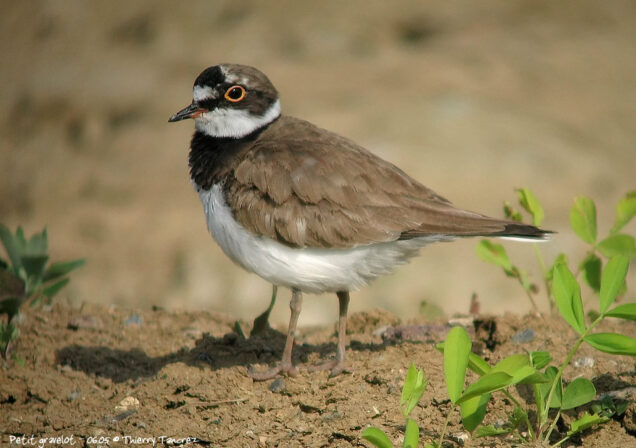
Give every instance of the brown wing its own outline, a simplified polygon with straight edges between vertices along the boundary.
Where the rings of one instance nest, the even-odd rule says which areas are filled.
[[[262,133],[251,150],[244,155],[227,181],[228,192],[227,199],[237,221],[254,234],[264,235],[291,246],[324,248],[329,247],[342,248],[429,235],[480,235],[505,231],[507,222],[496,220],[474,213],[456,209],[448,201],[411,178],[395,166],[383,160],[343,137],[318,128],[305,121],[283,116]]]

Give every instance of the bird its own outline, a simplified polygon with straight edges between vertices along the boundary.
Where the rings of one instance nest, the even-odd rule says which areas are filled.
[[[466,237],[503,237],[526,240],[545,240],[552,232],[515,221],[494,218],[459,208],[397,167],[350,140],[306,121],[282,113],[278,91],[264,73],[252,66],[224,63],[206,68],[195,79],[191,103],[170,117],[169,123],[193,118],[195,127],[188,158],[191,181],[201,201],[209,231],[227,257],[247,271],[256,274],[273,285],[272,306],[278,286],[291,288],[290,319],[281,361],[265,371],[249,371],[253,380],[267,380],[281,375],[295,376],[299,370],[292,364],[292,351],[304,293],[336,293],[339,305],[338,335],[335,357],[310,370],[329,370],[331,377],[346,372],[346,327],[350,292],[365,286],[377,277],[389,274],[398,266],[406,263],[428,244]]]

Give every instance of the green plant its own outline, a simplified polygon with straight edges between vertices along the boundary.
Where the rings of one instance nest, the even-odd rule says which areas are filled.
[[[600,292],[600,282],[603,263],[602,257],[608,259],[616,255],[622,255],[631,259],[636,257],[636,241],[634,237],[620,232],[624,227],[636,214],[636,190],[626,194],[617,204],[614,223],[608,235],[602,239],[598,239],[596,207],[592,199],[582,196],[575,199],[570,211],[570,226],[580,239],[589,246],[585,257],[578,263],[575,277],[582,273],[584,281],[596,292]],[[538,308],[534,299],[538,289],[530,280],[527,272],[512,263],[504,247],[487,240],[481,240],[476,249],[477,255],[483,260],[500,266],[506,275],[517,280],[521,285],[536,311]],[[567,260],[566,254],[562,253],[557,256],[550,268],[545,263],[536,243],[533,247],[542,272],[543,282],[550,307],[553,312],[556,304],[552,288],[554,266]],[[523,188],[516,190],[519,204],[531,217],[532,224],[538,226],[543,222],[544,216],[543,208],[536,197],[529,189]],[[518,221],[522,221],[524,215],[507,202],[503,205],[506,218]]]
[[[585,320],[579,284],[564,260],[557,262],[552,272],[552,290],[559,313],[578,334],[578,338],[562,363],[557,367],[548,365],[552,359],[548,352],[533,352],[509,356],[492,367],[478,356],[470,352],[470,341],[467,334],[463,336],[449,334],[447,340],[436,348],[444,352],[446,379],[449,396],[454,404],[460,404],[463,426],[480,437],[487,436],[515,434],[520,442],[549,442],[562,412],[588,404],[596,398],[596,391],[592,382],[584,378],[577,378],[564,388],[562,378],[563,373],[583,342],[605,353],[636,356],[636,338],[616,333],[592,332],[608,316],[636,321],[636,303],[629,303],[612,307],[625,282],[629,261],[624,255],[616,255],[610,259],[600,275],[599,294],[599,310],[596,318],[588,325]],[[479,426],[485,417],[487,404],[494,392],[502,392],[515,406],[505,427]],[[559,446],[573,435],[597,424],[607,421],[612,413],[617,413],[621,410],[611,406],[606,401],[605,406],[592,407],[593,414],[586,413],[570,424],[569,431],[552,446]],[[529,412],[512,393],[512,387],[521,384],[530,384],[534,392],[536,421],[532,422],[529,417]],[[462,369],[464,365],[480,377],[464,389]],[[453,359],[454,373],[449,377],[446,366],[447,357]],[[457,328],[456,333],[465,333],[464,329]]]
[[[403,446],[405,448],[417,448],[419,443],[419,428],[416,422],[412,419],[408,417],[419,401],[426,388],[428,381],[424,376],[423,371],[416,369],[412,363],[407,372],[402,391],[400,403],[401,410],[406,422]],[[378,448],[392,448],[393,444],[385,433],[377,427],[369,427],[362,433],[362,437],[370,442]],[[427,444],[427,448],[432,446]]]
[[[470,339],[462,327],[453,327],[447,337],[447,345],[453,348],[444,352],[444,372],[447,390],[452,406],[447,413],[447,417],[440,433],[438,441],[424,444],[424,448],[437,448],[441,447],[451,415],[462,395],[466,372],[468,366],[471,343]],[[409,418],[409,414],[419,401],[428,383],[424,378],[422,370],[417,371],[412,363],[405,379],[400,405],[402,409],[402,413],[407,422],[406,427],[403,447],[419,447],[419,429],[415,421]],[[379,448],[389,448],[393,446],[384,432],[375,427],[368,427],[361,436]],[[464,412],[477,403],[481,404],[482,399],[476,399],[462,406],[462,417]],[[465,425],[470,420],[471,416],[466,416]],[[484,411],[487,400],[483,404]]]
[[[6,227],[0,223],[0,239],[10,262],[0,259],[0,314],[7,314],[7,319],[0,322],[0,353],[6,358],[10,345],[19,336],[19,331],[13,319],[18,315],[21,306],[26,303],[34,305],[42,299],[49,303],[52,299],[69,281],[68,274],[84,264],[86,260],[80,259],[67,262],[58,262],[47,265],[49,260],[47,232],[45,228],[41,233],[36,233],[27,240],[22,229],[18,227],[15,235]]]

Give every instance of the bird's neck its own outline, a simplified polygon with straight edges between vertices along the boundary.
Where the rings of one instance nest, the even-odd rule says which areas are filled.
[[[280,116],[281,112],[280,100],[276,100],[262,115],[253,115],[249,109],[235,109],[221,108],[212,110],[202,114],[195,119],[195,126],[198,132],[213,138],[231,138],[238,139],[246,137],[258,130],[270,124]]]
[[[253,143],[267,126],[264,126],[241,138],[213,137],[197,130],[192,138],[189,156],[189,163],[191,179],[197,189],[209,190],[214,184],[223,183],[226,177],[232,173],[237,164],[241,161],[243,154],[251,148]]]

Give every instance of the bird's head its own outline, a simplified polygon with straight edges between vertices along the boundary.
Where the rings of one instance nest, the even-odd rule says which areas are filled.
[[[197,130],[211,137],[240,138],[248,135],[275,120],[280,114],[280,104],[277,90],[263,73],[253,67],[233,64],[222,64],[207,68],[196,78],[193,89],[193,102],[169,118],[169,122],[174,122],[193,117]]]

